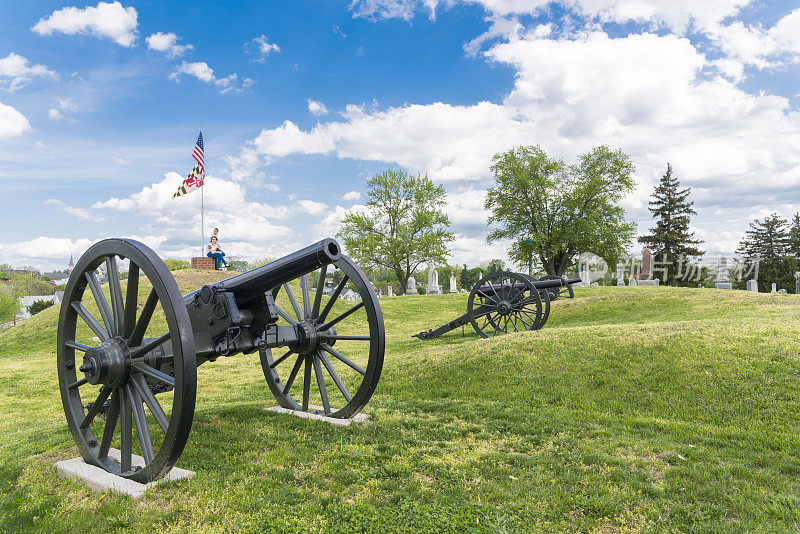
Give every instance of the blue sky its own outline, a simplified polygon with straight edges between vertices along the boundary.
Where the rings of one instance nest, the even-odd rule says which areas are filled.
[[[555,2],[511,0],[357,0],[353,2],[245,2],[225,4],[196,2],[3,3],[0,20],[0,189],[4,194],[0,262],[57,269],[101,237],[138,237],[165,257],[189,257],[200,249],[199,194],[169,199],[192,166],[191,150],[201,125],[207,142],[206,227],[220,226],[226,252],[250,259],[280,255],[335,232],[345,211],[363,209],[365,177],[392,166],[426,174],[446,186],[455,240],[452,261],[471,264],[505,255],[501,247],[487,251],[483,195],[491,183],[489,168],[492,154],[520,144],[541,144],[548,153],[571,160],[600,142],[627,151],[636,162],[637,191],[624,201],[628,214],[644,232],[650,223],[645,201],[669,160],[681,182],[693,188],[697,211],[695,229],[710,253],[732,253],[750,220],[776,211],[787,217],[800,209],[800,82],[800,10],[790,2],[593,0]]]

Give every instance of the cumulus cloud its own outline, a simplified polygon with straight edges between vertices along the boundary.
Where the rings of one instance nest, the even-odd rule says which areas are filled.
[[[86,34],[101,38],[108,38],[120,45],[126,47],[132,47],[137,37],[138,13],[134,7],[124,7],[120,2],[116,1],[112,3],[100,2],[94,7],[88,6],[82,9],[73,6],[67,7],[54,11],[49,17],[40,19],[31,29],[41,35],[49,35],[54,33],[73,34]]]
[[[264,34],[245,43],[244,48],[245,53],[257,56],[252,60],[259,63],[263,63],[268,55],[272,53],[278,53],[281,51],[279,46],[274,43],[270,43],[267,37]]]
[[[40,64],[30,64],[28,59],[12,52],[7,57],[0,59],[0,82],[8,91],[13,93],[31,81],[32,78],[39,77],[55,79],[56,75],[54,71],[50,70],[45,66]]]
[[[390,19],[397,18],[405,20],[411,20],[417,11],[424,10],[428,10],[431,18],[435,18],[435,11],[436,7],[440,2],[437,0],[352,0],[349,9],[353,12],[353,16],[367,18],[374,20],[379,19]]]
[[[177,44],[178,38],[176,34],[172,33],[167,33],[157,32],[147,37],[146,42],[149,49],[165,53],[168,58],[174,58],[182,56],[188,51],[194,49],[192,44],[181,45]]]
[[[69,206],[59,199],[52,198],[44,201],[44,204],[48,206],[54,206],[58,208],[63,212],[71,216],[79,219],[88,221],[101,222],[105,220],[101,217],[94,214],[89,210],[86,209]]]
[[[341,197],[343,201],[350,201],[348,202],[356,201],[360,200],[362,197],[361,193],[357,191],[350,191]]]
[[[205,62],[190,62],[182,61],[181,65],[177,66],[176,71],[169,75],[171,79],[179,83],[181,75],[187,75],[192,76],[203,82],[212,84],[218,88],[220,94],[224,94],[232,92],[236,93],[240,93],[249,87],[253,85],[254,81],[246,77],[240,80],[237,74],[234,73],[226,77],[220,78],[216,77],[212,68]]]
[[[309,112],[315,115],[324,115],[328,113],[328,110],[324,103],[308,98],[310,99],[307,99]]]
[[[31,128],[30,124],[26,117],[14,108],[12,106],[6,105],[0,102],[0,139],[6,139],[19,136]]]

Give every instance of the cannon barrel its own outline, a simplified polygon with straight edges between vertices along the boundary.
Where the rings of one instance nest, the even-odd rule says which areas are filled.
[[[233,293],[240,304],[252,299],[274,288],[336,261],[341,257],[341,247],[335,239],[327,238],[316,243],[264,265],[241,274],[221,281],[211,285],[222,291],[229,291]],[[194,298],[194,292],[184,296],[184,301],[188,303]]]

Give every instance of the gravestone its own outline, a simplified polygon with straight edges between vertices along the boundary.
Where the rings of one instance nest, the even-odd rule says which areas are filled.
[[[389,297],[393,297],[394,295],[393,290],[393,286],[389,285],[387,288],[387,296]]]
[[[746,281],[747,291],[755,292],[758,293],[758,287],[757,280],[753,279]]]
[[[405,292],[406,295],[417,295],[418,293],[416,287],[416,281],[415,277],[412,276],[408,278],[406,287]]]
[[[632,276],[628,278],[630,279],[629,280],[628,285],[631,286],[637,286],[637,279]]]
[[[716,279],[715,288],[720,289],[732,289],[732,285],[729,280],[728,275],[727,260],[726,256],[721,255],[718,260],[716,275]]]
[[[641,273],[639,277],[639,281],[651,280],[653,271],[653,264],[652,251],[647,247],[642,248],[642,262]]]
[[[624,265],[618,264],[616,268],[616,277],[617,281],[616,285],[619,286],[623,286],[625,285],[624,276]]]
[[[800,271],[796,272],[795,271],[796,287],[796,294],[800,294]]]
[[[779,288],[778,293],[782,294],[786,294],[788,293],[786,289],[780,289]]]
[[[442,289],[438,282],[438,273],[434,267],[431,267],[428,274],[428,284],[426,290],[426,294],[442,294]]]
[[[653,279],[653,260],[652,251],[647,247],[642,248],[642,268],[641,273],[636,285],[641,286],[658,286],[660,281],[656,279]]]
[[[456,293],[458,292],[457,285],[457,280],[456,278],[453,274],[450,278],[450,293]]]
[[[773,294],[777,294],[777,290],[776,283],[772,283],[771,286],[771,293]]]

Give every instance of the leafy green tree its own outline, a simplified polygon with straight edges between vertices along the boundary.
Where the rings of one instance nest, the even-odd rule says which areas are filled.
[[[349,212],[344,216],[338,235],[342,239],[344,247],[359,263],[372,267],[390,269],[395,275],[403,291],[409,279],[422,264],[443,264],[449,254],[448,245],[454,238],[452,233],[448,232],[449,219],[442,209],[445,203],[446,195],[444,187],[435,185],[427,176],[414,176],[398,170],[389,170],[372,176],[367,182],[368,196],[367,209],[362,212]]]
[[[543,269],[549,274],[561,275],[572,266],[581,252],[592,252],[604,258],[608,264],[614,264],[631,241],[635,231],[635,224],[624,219],[624,209],[617,203],[635,187],[632,176],[634,168],[629,156],[620,150],[613,151],[606,146],[599,146],[580,156],[577,163],[570,165],[559,159],[550,158],[540,146],[521,146],[495,156],[491,169],[494,175],[494,186],[488,190],[485,205],[492,213],[487,223],[500,225],[489,233],[487,241],[491,242],[502,239],[510,239],[509,257],[519,266],[527,266],[529,257],[533,255],[534,265]]]
[[[17,297],[11,289],[4,285],[0,285],[0,323],[11,322],[19,311],[19,304]]]
[[[661,281],[668,285],[674,285],[676,281],[676,275],[679,271],[679,262],[703,255],[704,252],[696,246],[704,242],[695,238],[689,227],[691,215],[696,215],[696,211],[692,208],[693,202],[688,201],[690,187],[681,189],[678,179],[673,176],[671,166],[668,162],[666,172],[661,178],[653,193],[653,200],[649,201],[649,210],[656,222],[655,227],[649,229],[651,233],[638,238],[638,241],[650,247],[655,257],[666,269],[666,280]]]

